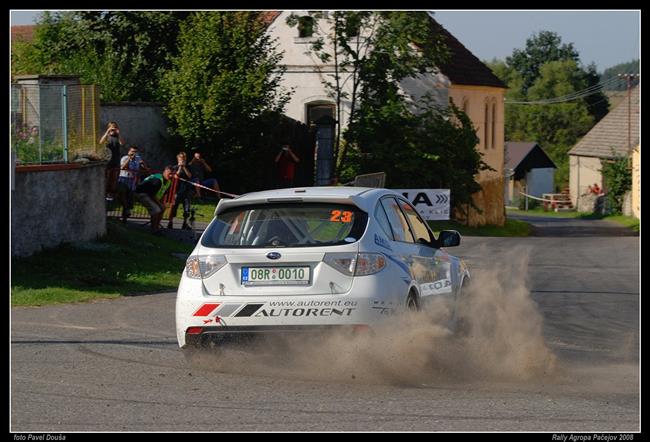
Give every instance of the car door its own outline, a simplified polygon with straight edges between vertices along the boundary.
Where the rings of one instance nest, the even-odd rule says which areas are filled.
[[[402,270],[401,277],[410,287],[412,282],[415,280],[413,272],[413,258],[416,254],[419,247],[415,243],[415,239],[412,233],[407,220],[400,208],[397,199],[391,195],[380,199],[380,205],[387,217],[392,235],[391,242],[391,247],[392,253],[386,256],[392,261]],[[404,294],[408,295],[408,289]]]
[[[454,292],[451,263],[448,254],[436,246],[437,242],[433,234],[426,223],[412,205],[404,199],[398,198],[400,208],[408,222],[412,234],[415,239],[414,252],[411,265],[413,274],[417,282],[421,299],[425,302],[435,296],[451,296]]]

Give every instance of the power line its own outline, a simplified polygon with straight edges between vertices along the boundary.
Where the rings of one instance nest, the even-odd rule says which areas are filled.
[[[593,85],[582,90],[558,97],[548,99],[533,101],[505,101],[506,104],[540,105],[549,104],[555,104],[580,99],[593,94],[600,93],[604,87],[615,83],[621,81],[621,78],[613,77],[605,81],[594,85]]]

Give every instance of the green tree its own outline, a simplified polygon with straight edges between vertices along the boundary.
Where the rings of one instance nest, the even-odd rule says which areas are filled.
[[[197,13],[181,26],[179,37],[179,54],[172,59],[172,68],[165,74],[163,83],[168,104],[166,111],[173,129],[189,143],[198,143],[209,150],[208,156],[219,161],[223,166],[233,170],[244,170],[264,159],[268,162],[269,149],[273,147],[265,144],[264,133],[269,134],[278,121],[278,113],[282,111],[289,98],[289,92],[280,89],[281,76],[286,69],[280,65],[281,55],[276,49],[276,45],[267,34],[259,12],[223,12],[211,11]],[[253,177],[241,177],[245,180]]]
[[[540,75],[540,70],[542,65],[548,62],[562,60],[572,60],[579,63],[579,54],[574,48],[572,43],[566,44],[562,44],[560,36],[554,32],[548,31],[542,31],[527,39],[525,49],[514,49],[512,55],[506,58],[506,63],[519,73],[523,80],[522,88],[522,92],[526,93]]]
[[[630,74],[639,73],[640,63],[638,59],[627,62],[618,64],[604,70],[600,78],[601,82],[607,82],[610,80],[616,79],[619,74],[623,74],[630,73]],[[609,83],[604,87],[605,90],[612,91],[623,91],[627,89],[626,81],[622,79],[623,80]],[[638,78],[632,80],[632,85],[636,86],[640,80]]]
[[[33,44],[20,44],[12,57],[12,73],[47,74],[73,74],[80,75],[82,82],[99,84],[103,101],[159,101],[162,97],[159,83],[163,74],[170,66],[170,57],[176,53],[176,40],[181,24],[191,13],[178,11],[171,12],[157,11],[91,11],[87,12],[44,12],[38,21]]]
[[[529,90],[541,75],[542,66],[549,62],[560,61],[573,61],[577,72],[571,78],[575,92],[586,88],[595,86],[600,82],[600,78],[596,71],[595,65],[591,64],[585,68],[581,65],[578,51],[574,48],[572,43],[562,43],[561,37],[556,33],[549,31],[541,31],[527,39],[525,49],[514,49],[512,55],[506,58],[506,64],[517,72],[522,79],[520,90],[525,97]],[[591,94],[580,99],[588,105],[589,112],[594,118],[594,124],[608,113],[608,100],[602,91],[591,90]],[[584,86],[580,90],[578,86]]]
[[[555,182],[562,185],[568,182],[569,174],[568,152],[577,142],[580,138],[586,134],[593,125],[594,121],[588,110],[587,104],[581,100],[550,104],[528,105],[511,105],[506,110],[506,119],[511,120],[506,126],[506,137],[510,140],[528,140],[538,142],[549,155],[558,168],[555,173]],[[570,94],[585,88],[586,81],[577,69],[574,60],[548,62],[540,68],[540,75],[530,88],[527,97],[531,101],[537,101]]]
[[[337,114],[337,124],[334,154],[337,159],[333,174],[338,177],[338,171],[346,166],[348,148],[351,144],[348,138],[343,144],[341,135],[343,125],[352,130],[358,119],[358,110],[362,100],[381,100],[377,94],[394,94],[399,88],[399,83],[402,79],[431,71],[449,55],[440,35],[433,33],[429,16],[422,12],[404,12],[334,11],[327,14],[317,11],[308,13],[318,23],[324,23],[330,32],[326,35],[323,29],[317,28],[316,38],[311,47],[312,52],[322,61],[333,65],[335,71],[323,82],[326,89],[336,102]],[[347,100],[350,104],[347,125],[342,120],[342,100]],[[288,25],[294,26],[299,24],[299,17],[293,13],[287,20]]]
[[[615,214],[621,214],[625,195],[632,188],[632,176],[630,164],[630,158],[618,156],[608,160],[603,160],[601,170],[604,179],[604,183],[607,190],[607,196],[610,206],[610,211]]]

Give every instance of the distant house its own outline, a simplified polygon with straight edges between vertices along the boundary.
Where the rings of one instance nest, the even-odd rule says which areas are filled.
[[[11,37],[12,43],[19,41],[26,42],[31,42],[33,39],[36,25],[16,25],[11,27]]]
[[[631,90],[631,98],[629,107],[627,98],[621,102],[600,121],[569,151],[570,163],[570,193],[574,206],[579,207],[579,200],[581,196],[587,193],[588,186],[596,184],[607,192],[607,183],[603,181],[601,170],[602,162],[622,156],[631,158],[633,174],[632,211],[638,218],[640,199],[640,163],[633,160],[640,157],[639,86]],[[631,136],[628,141],[628,132]]]
[[[483,63],[431,17],[431,24],[434,30],[444,36],[451,55],[448,62],[439,66],[439,71],[404,80],[400,85],[403,91],[415,100],[430,92],[440,106],[446,106],[452,101],[468,115],[477,131],[481,143],[476,147],[483,155],[483,160],[496,171],[482,171],[477,178],[484,190],[474,195],[475,204],[481,209],[481,213],[471,210],[467,221],[469,225],[494,224],[502,225],[505,221],[503,194],[504,134],[504,106],[503,99],[507,86]],[[283,87],[295,90],[285,109],[286,115],[305,124],[315,124],[321,117],[337,118],[336,101],[326,92],[323,80],[332,80],[329,76],[334,73],[334,66],[324,63],[310,51],[310,44],[314,42],[319,34],[329,32],[326,20],[314,23],[307,11],[279,11],[266,13],[265,21],[268,25],[267,33],[278,41],[278,49],[284,53],[282,63],[288,68],[283,77]],[[348,99],[341,102],[342,124],[346,124],[351,104]],[[287,26],[286,19],[292,13],[300,17],[298,27]],[[318,159],[323,151],[321,145],[317,149]]]
[[[522,193],[541,198],[544,193],[553,193],[553,176],[556,166],[537,142],[505,142],[505,168],[506,178],[504,194],[506,206],[517,206]]]

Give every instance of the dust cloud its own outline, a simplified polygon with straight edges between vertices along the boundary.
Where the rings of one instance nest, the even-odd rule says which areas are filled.
[[[553,377],[557,369],[557,358],[545,343],[542,332],[542,318],[527,288],[529,249],[521,248],[501,253],[490,262],[490,269],[472,268],[470,261],[471,284],[463,289],[462,301],[455,305],[442,298],[433,299],[418,312],[403,311],[392,316],[369,331],[353,333],[346,331],[317,336],[269,337],[260,342],[221,348],[217,351],[203,351],[193,362],[201,367],[223,372],[317,380],[419,385],[452,382],[482,381],[525,382]]]

